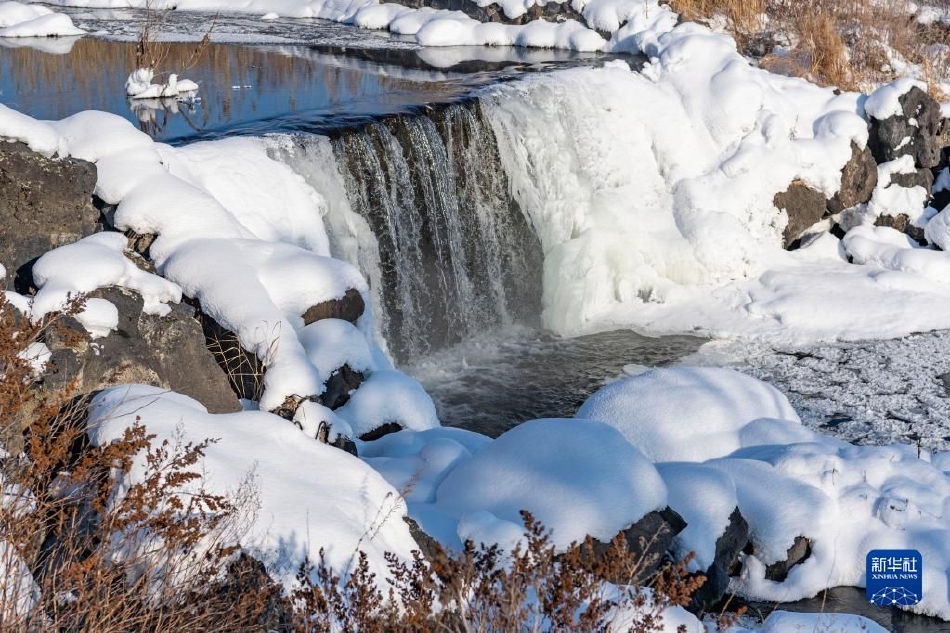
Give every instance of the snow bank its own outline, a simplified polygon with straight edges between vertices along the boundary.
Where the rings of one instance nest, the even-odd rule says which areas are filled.
[[[730,453],[744,446],[739,433],[749,422],[762,418],[776,418],[798,421],[798,417],[784,395],[769,385],[730,369],[677,367],[656,369],[609,384],[592,395],[578,410],[576,417],[605,422],[621,431],[624,437],[653,461],[702,461]]]
[[[680,547],[694,546],[702,563],[710,560],[710,546],[726,527],[728,513],[737,506],[749,525],[754,554],[744,555],[742,575],[732,581],[731,589],[749,598],[780,602],[810,598],[826,587],[865,585],[865,557],[871,549],[911,548],[920,550],[928,562],[924,570],[924,599],[911,610],[949,620],[950,526],[945,519],[950,503],[950,476],[910,446],[856,446],[803,429],[783,397],[770,387],[751,378],[727,380],[729,370],[711,370],[718,382],[698,380],[706,373],[680,367],[673,370],[657,370],[605,386],[580,408],[579,417],[595,410],[600,421],[623,430],[636,447],[660,460],[685,460],[656,465],[668,488],[670,506],[691,523],[676,541]],[[766,580],[765,566],[786,559],[786,552],[799,535],[811,540],[811,556],[791,570],[785,582]],[[664,408],[656,403],[664,399],[677,405]],[[750,419],[763,414],[787,419]]]
[[[211,438],[219,440],[207,448],[201,468],[206,474],[203,483],[214,494],[233,494],[251,474],[259,505],[240,544],[250,553],[261,560],[271,575],[289,588],[305,556],[318,561],[320,548],[325,548],[328,563],[339,573],[351,568],[357,547],[368,554],[371,568],[381,579],[388,576],[382,554],[388,551],[407,561],[416,546],[403,522],[400,496],[371,468],[345,452],[309,439],[286,421],[269,413],[250,411],[232,414],[212,415],[191,398],[152,387],[133,385],[108,389],[95,398],[90,408],[89,439],[96,446],[116,440],[137,418],[158,441],[198,442]],[[131,477],[142,476],[143,463],[134,465]]]
[[[830,613],[820,614],[796,613],[781,611],[774,611],[766,618],[761,627],[756,630],[762,633],[814,633],[818,631],[825,631],[839,633],[886,633],[885,629],[870,619],[856,615]]]

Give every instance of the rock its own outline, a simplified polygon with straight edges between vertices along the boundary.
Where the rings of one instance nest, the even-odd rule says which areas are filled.
[[[685,529],[687,524],[679,514],[667,506],[664,510],[650,512],[622,532],[627,544],[628,550],[639,561],[643,561],[639,568],[640,580],[653,576],[671,548],[674,537]],[[603,543],[594,539],[594,557],[601,557],[609,550],[609,543]],[[630,578],[606,578],[609,582],[620,583],[630,583]]]
[[[408,516],[404,516],[403,519],[408,526],[410,534],[417,544],[419,551],[425,559],[431,562],[437,560],[444,550],[440,544],[423,530],[416,521]]]
[[[828,211],[833,214],[839,213],[844,210],[859,204],[868,202],[878,181],[877,164],[869,148],[860,149],[856,143],[851,143],[852,156],[843,168],[841,184],[839,191],[827,204]]]
[[[787,249],[799,238],[804,231],[822,219],[827,210],[828,204],[824,195],[796,180],[790,184],[786,191],[776,194],[773,201],[776,207],[786,212],[788,216],[788,223],[783,234],[784,245]]]
[[[945,166],[948,164],[950,145],[950,118],[944,118],[939,122],[936,138],[936,143],[938,148],[941,148],[942,152],[941,164]]]
[[[170,314],[161,317],[142,313],[142,299],[138,294],[115,287],[94,292],[90,296],[107,299],[117,307],[119,314],[118,329],[102,339],[92,340],[78,322],[70,317],[63,318],[63,328],[51,331],[47,336],[46,342],[52,353],[53,368],[44,378],[44,388],[65,389],[73,379],[77,379],[76,394],[86,394],[111,386],[128,383],[149,384],[185,394],[199,401],[212,413],[224,413],[240,411],[240,404],[205,345],[205,339],[192,307],[186,304],[172,305]]]
[[[789,572],[794,566],[803,562],[808,559],[811,553],[811,542],[806,538],[802,536],[796,536],[793,543],[787,550],[787,558],[783,561],[778,561],[767,566],[765,572],[765,578],[777,582],[783,582],[787,577]]]
[[[899,98],[902,109],[902,115],[891,116],[883,121],[870,117],[869,147],[876,161],[880,164],[894,160],[905,155],[913,156],[917,168],[932,168],[940,163],[940,147],[937,140],[938,128],[940,124],[940,104],[919,87],[914,87]]]
[[[912,224],[909,218],[906,214],[899,214],[896,216],[882,215],[875,219],[875,226],[884,227],[889,227],[907,235],[922,245],[927,245],[927,241],[925,238],[925,230]]]
[[[308,308],[302,315],[306,326],[321,319],[332,318],[342,319],[355,324],[365,309],[365,303],[361,294],[356,289],[348,289],[343,298],[324,302]]]
[[[349,399],[351,392],[359,387],[362,382],[364,377],[362,373],[352,370],[348,365],[344,365],[333,372],[325,385],[325,391],[320,395],[319,399],[320,403],[332,410],[342,407]]]
[[[74,242],[99,230],[99,212],[92,203],[97,176],[95,164],[72,158],[53,160],[32,151],[24,143],[0,143],[0,224],[3,228],[0,243],[0,261],[6,268],[5,286],[26,294],[32,286],[32,265],[38,257],[54,248]]]
[[[199,309],[198,319],[205,338],[205,343],[212,356],[228,381],[233,392],[240,398],[258,401],[263,391],[263,378],[265,369],[263,363],[253,354],[244,350],[239,341],[237,335],[223,327]],[[293,409],[289,415],[293,418]]]
[[[396,433],[403,430],[402,426],[394,422],[388,422],[360,436],[359,439],[366,442],[374,441],[383,437],[389,434]]]
[[[739,575],[739,556],[749,542],[749,525],[736,507],[729,517],[729,523],[725,531],[717,540],[716,544],[714,561],[704,573],[706,581],[692,596],[688,609],[695,613],[707,612],[719,603],[725,595],[728,588],[730,576]]]
[[[919,186],[925,189],[928,195],[928,200],[931,196],[934,182],[934,175],[931,169],[925,168],[921,168],[913,172],[904,174],[898,173],[892,174],[890,186],[896,186],[910,188]]]

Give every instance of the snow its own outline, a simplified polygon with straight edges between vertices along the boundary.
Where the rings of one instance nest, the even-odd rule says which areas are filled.
[[[309,359],[319,372],[321,381],[325,383],[334,372],[345,365],[358,372],[366,373],[376,369],[372,352],[364,334],[351,323],[338,319],[322,319],[308,325],[300,330],[299,337]]]
[[[763,633],[813,633],[817,631],[833,631],[837,633],[886,633],[885,629],[870,619],[855,615],[829,613],[821,614],[795,613],[778,610],[771,613],[757,630]]]
[[[754,554],[743,555],[743,573],[729,587],[747,598],[779,602],[803,599],[831,586],[864,586],[865,557],[871,549],[912,548],[920,550],[929,564],[924,571],[924,598],[911,611],[950,619],[947,585],[950,566],[950,529],[944,516],[950,503],[950,476],[930,462],[929,455],[907,445],[856,446],[803,429],[793,412],[784,419],[760,419],[726,425],[716,420],[715,412],[725,410],[719,405],[706,405],[713,415],[689,408],[686,399],[703,401],[707,385],[695,384],[689,392],[678,392],[661,382],[649,396],[677,402],[680,406],[658,409],[647,400],[645,406],[660,441],[648,434],[625,436],[649,457],[671,428],[676,429],[679,445],[657,458],[690,461],[696,464],[657,464],[662,476],[669,481],[669,503],[675,511],[699,521],[693,533],[684,533],[683,539],[691,541],[698,532],[710,538],[719,532],[733,499],[728,481],[710,478],[705,469],[712,468],[729,477],[735,486],[735,502],[749,525]],[[654,371],[629,379],[613,382],[594,394],[577,414],[596,408],[602,421],[621,429],[630,428],[645,395],[642,381]],[[766,407],[768,391],[776,395],[770,406],[790,410],[785,398],[763,383],[757,390],[746,377],[718,384],[716,394],[735,409],[729,420],[739,421],[757,415],[756,406]],[[784,582],[766,580],[765,566],[786,558],[786,551],[799,535],[811,540],[812,554],[802,563],[792,568]],[[699,553],[708,561],[708,544]],[[676,368],[687,377],[695,370]]]
[[[368,433],[388,423],[395,423],[406,429],[421,431],[440,426],[434,403],[421,385],[413,378],[401,372],[393,370],[383,370],[372,373],[351,396],[348,402],[335,413],[348,422],[358,437]]]
[[[51,126],[31,118],[0,103],[0,142],[7,141],[16,141],[25,143],[31,149],[47,157],[58,155],[62,157],[68,156],[68,147],[65,141]]]
[[[655,468],[641,453],[625,442],[619,433],[605,424],[593,423],[582,425],[570,419],[546,419],[527,422],[507,432],[449,472],[437,491],[435,508],[459,521],[457,534],[461,540],[471,539],[476,543],[500,543],[509,549],[521,537],[524,527],[519,511],[528,509],[552,534],[552,543],[561,549],[589,534],[605,543],[649,512],[667,506],[666,489]]]
[[[775,418],[798,421],[797,415],[783,395],[767,384],[730,369],[676,367],[657,369],[611,383],[590,397],[578,410],[576,417],[603,422],[615,427],[635,446],[653,461],[702,461],[733,452],[743,446],[739,431],[750,422],[762,418]]]
[[[141,68],[132,72],[127,79],[125,87],[127,95],[133,99],[148,99],[171,98],[192,93],[198,90],[198,84],[190,80],[185,79],[179,80],[176,74],[169,75],[168,81],[163,84],[156,84],[152,83],[155,74],[152,68]]]
[[[46,7],[10,1],[0,2],[0,38],[17,38],[50,37],[83,35],[86,31],[76,28],[69,16],[54,12]]]
[[[345,452],[307,438],[294,425],[272,414],[255,411],[216,415],[208,414],[200,404],[185,396],[142,385],[131,385],[108,389],[97,396],[90,407],[89,438],[95,447],[117,439],[137,418],[158,441],[199,442],[209,438],[218,440],[207,447],[201,468],[205,487],[214,494],[233,494],[250,476],[259,504],[240,543],[252,555],[260,559],[273,577],[289,589],[304,557],[319,561],[319,550],[325,547],[328,564],[339,573],[352,570],[354,552],[359,549],[368,553],[371,570],[381,578],[388,577],[382,554],[390,552],[407,561],[416,546],[401,518],[403,511],[401,497],[375,471]],[[133,466],[131,477],[141,477],[144,465],[140,461]]]
[[[45,343],[39,342],[33,342],[28,345],[27,348],[19,353],[18,357],[25,361],[29,364],[32,371],[38,378],[45,370],[51,358],[51,351]]]
[[[901,115],[903,111],[898,99],[915,87],[927,91],[927,86],[923,82],[909,78],[902,78],[881,87],[868,96],[864,103],[864,110],[868,116],[880,120],[884,120],[892,116]]]
[[[0,617],[9,626],[26,626],[27,616],[37,616],[36,610],[40,607],[41,595],[39,587],[35,581],[26,563],[19,553],[16,546],[5,540],[0,540]]]
[[[113,286],[134,290],[142,296],[144,302],[143,311],[148,314],[164,315],[170,311],[169,302],[178,303],[181,299],[181,287],[154,274],[143,271],[124,255],[127,245],[127,239],[122,233],[106,232],[96,234],[50,251],[39,258],[33,268],[33,280],[39,289],[32,300],[32,318],[37,321],[52,312],[58,311],[66,306],[70,298],[102,288]],[[105,325],[113,320],[103,321],[102,305],[91,300],[86,310],[91,312],[87,318],[100,325]],[[113,326],[118,322],[116,313]]]

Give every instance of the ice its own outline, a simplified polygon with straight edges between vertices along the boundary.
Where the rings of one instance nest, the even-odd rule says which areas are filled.
[[[677,367],[657,369],[614,382],[602,388],[585,402],[577,412],[576,417],[604,422],[620,430],[623,436],[653,461],[702,461],[733,452],[743,446],[739,432],[749,422],[762,418],[775,418],[797,421],[798,417],[783,394],[767,384],[730,369]]]
[[[400,516],[405,512],[401,498],[385,480],[360,460],[340,450],[308,438],[286,420],[264,412],[251,411],[218,415],[208,414],[202,406],[190,398],[152,387],[132,385],[108,389],[97,396],[91,405],[88,437],[96,447],[121,437],[125,429],[138,420],[160,441],[168,440],[173,444],[218,439],[206,449],[200,468],[206,475],[200,480],[212,494],[233,494],[249,479],[260,507],[251,508],[250,524],[241,541],[245,550],[263,562],[271,576],[289,588],[305,555],[313,561],[319,560],[319,550],[325,549],[328,563],[338,574],[353,570],[355,550],[367,552],[372,571],[380,578],[389,577],[382,554],[389,552],[406,561],[416,546]],[[141,477],[143,463],[134,464],[131,477]]]

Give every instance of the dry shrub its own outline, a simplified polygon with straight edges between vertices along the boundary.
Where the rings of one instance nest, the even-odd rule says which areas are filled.
[[[908,65],[916,66],[921,77],[935,91],[939,83],[950,79],[950,55],[940,47],[950,43],[950,29],[941,24],[921,25],[913,17],[914,4],[907,0],[795,0],[669,0],[671,7],[688,20],[703,20],[718,15],[727,18],[727,27],[744,53],[761,58],[762,66],[775,72],[805,77],[821,85],[834,85],[847,89],[869,90],[904,74]],[[780,55],[772,52],[776,45],[783,47]]]
[[[343,578],[333,572],[323,559],[302,565],[297,578],[300,588],[294,592],[295,630],[310,633],[332,630],[375,632],[565,631],[586,632],[620,630],[644,633],[662,630],[663,611],[672,606],[685,606],[706,578],[687,573],[688,560],[660,565],[657,572],[649,572],[652,557],[633,554],[621,533],[603,552],[590,537],[558,554],[548,532],[527,511],[522,513],[527,534],[524,545],[507,554],[497,547],[476,546],[469,540],[461,553],[448,552],[434,543],[427,559],[416,551],[414,561],[408,564],[391,555],[386,558],[391,576],[388,593],[381,590],[364,554],[359,555],[354,571]],[[722,624],[728,626],[734,620],[724,617]]]
[[[145,13],[144,22],[136,44],[136,69],[141,68],[151,69],[158,77],[162,77],[165,64],[169,57],[173,43],[161,40],[161,32],[164,28],[165,22],[169,13],[174,7],[169,8],[165,0],[147,0],[145,4]],[[210,39],[219,15],[215,14],[207,30],[187,58],[174,72],[179,74],[192,68],[196,65],[210,45]]]
[[[86,398],[72,398],[71,388],[47,393],[23,352],[58,323],[56,316],[35,325],[17,312],[0,293],[0,413],[7,452],[0,461],[3,500],[0,506],[0,628],[5,631],[152,631],[211,630],[236,623],[241,630],[253,630],[267,604],[268,589],[235,595],[227,589],[240,579],[226,572],[237,555],[236,543],[253,501],[251,486],[228,498],[205,490],[198,467],[209,442],[194,444],[173,441],[156,442],[139,423],[129,427],[121,438],[102,447],[89,447],[85,434]],[[77,301],[66,312],[73,313],[82,305]],[[19,450],[11,449],[17,436],[21,438]],[[136,479],[128,478],[137,463]]]

